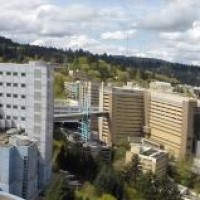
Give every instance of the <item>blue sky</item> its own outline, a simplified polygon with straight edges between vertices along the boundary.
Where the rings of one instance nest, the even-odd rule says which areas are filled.
[[[103,53],[132,56],[139,56],[152,57],[172,61],[193,64],[200,64],[199,54],[200,48],[200,15],[198,11],[200,4],[200,0],[122,0],[109,0],[105,1],[89,0],[36,0],[32,1],[22,0],[9,0],[11,1],[0,0],[0,29],[1,35],[8,37],[16,41],[23,43],[37,44],[43,46],[51,46],[65,49],[70,48],[74,49],[81,48],[96,53]]]

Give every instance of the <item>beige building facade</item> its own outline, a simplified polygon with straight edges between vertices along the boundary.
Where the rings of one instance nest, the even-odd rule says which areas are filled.
[[[99,125],[100,139],[110,145],[116,145],[127,141],[128,137],[132,137],[145,136],[147,141],[158,146],[168,152],[176,158],[191,156],[194,151],[194,144],[196,143],[195,128],[194,124],[198,124],[195,120],[197,108],[197,100],[193,98],[184,97],[179,94],[170,92],[163,92],[152,90],[145,90],[136,88],[118,87],[114,87],[112,88],[105,88],[100,97],[100,106],[102,110],[108,112],[109,116],[108,118],[103,118],[99,120]]]
[[[144,131],[149,139],[154,142],[159,144],[163,149],[167,151],[176,158],[188,156],[192,155],[192,150],[194,134],[194,118],[195,110],[197,106],[197,100],[186,97],[183,97],[179,95],[170,93],[161,93],[157,92],[147,91],[145,94],[145,122]]]
[[[144,105],[143,90],[136,88],[121,88],[115,87],[113,88],[106,88],[102,93],[100,103],[100,107],[105,111],[109,113],[109,117],[107,118],[100,119],[99,127],[101,140],[109,144],[119,144],[127,141],[128,137],[142,136],[142,129],[144,121]]]
[[[127,151],[126,154],[126,163],[130,162],[134,154],[138,155],[140,162],[141,169],[143,172],[144,173],[151,172],[159,177],[166,175],[168,160],[168,156],[167,152],[162,150],[146,146],[144,146],[143,142],[139,143],[131,143],[131,147],[130,151]]]

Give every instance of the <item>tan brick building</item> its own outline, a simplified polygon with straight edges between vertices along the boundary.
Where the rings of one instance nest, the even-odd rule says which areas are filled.
[[[179,95],[170,93],[162,93],[149,91],[145,93],[145,122],[144,131],[151,141],[158,143],[168,152],[175,157],[179,157],[190,156],[192,152],[192,146],[194,135],[194,115],[197,104],[197,100],[186,97],[183,97]]]
[[[144,120],[144,105],[143,90],[139,89],[127,88],[121,88],[116,87],[112,88],[107,88],[103,91],[102,96],[100,103],[100,107],[102,107],[104,111],[108,111],[110,117],[101,119],[99,124],[100,136],[102,140],[109,144],[119,144],[127,141],[128,137],[138,136],[142,136],[142,131]]]
[[[158,92],[150,90],[145,90],[134,88],[120,88],[116,87],[114,88],[107,88],[104,90],[100,99],[100,106],[102,106],[104,111],[109,112],[109,117],[101,119],[99,121],[100,138],[109,144],[119,144],[127,140],[128,137],[135,137],[145,135],[151,143],[153,143],[167,151],[176,158],[183,157],[191,155],[196,141],[194,121],[197,108],[197,100],[189,97],[184,97],[179,94],[171,93]]]
[[[145,145],[145,143],[143,139],[138,140],[138,137],[137,140],[130,144],[131,147],[129,151],[126,152],[126,163],[130,162],[134,154],[138,155],[140,162],[141,170],[144,172],[142,173],[151,172],[155,174],[160,177],[164,176],[166,174],[168,161],[168,156],[167,152],[159,149],[150,147]]]

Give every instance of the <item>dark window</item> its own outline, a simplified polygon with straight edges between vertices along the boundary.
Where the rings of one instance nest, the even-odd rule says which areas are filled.
[[[6,119],[11,119],[11,117],[10,116],[6,116]]]
[[[3,93],[0,93],[0,97],[3,97]]]
[[[27,75],[25,73],[21,73],[21,76],[24,77]]]
[[[14,99],[15,98],[18,98],[18,94],[13,94]]]
[[[21,87],[25,88],[26,86],[27,85],[23,83],[22,82]]]
[[[24,110],[25,110],[25,106],[21,106],[21,109]]]
[[[6,108],[11,108],[11,105],[10,104],[6,104]]]
[[[11,86],[11,83],[6,83],[6,86]]]
[[[11,72],[6,72],[6,75],[11,75]]]
[[[19,107],[16,105],[14,105],[13,108],[16,109]]]
[[[18,76],[18,73],[16,72],[13,73],[14,76]]]
[[[14,120],[18,120],[18,117],[16,116],[13,117]]]
[[[27,97],[25,95],[21,95],[21,98],[24,99]]]
[[[7,92],[6,97],[11,97],[11,95],[12,94],[8,93]]]
[[[21,121],[25,121],[25,117],[21,117]]]
[[[18,83],[14,83],[13,85],[14,87],[18,87]]]

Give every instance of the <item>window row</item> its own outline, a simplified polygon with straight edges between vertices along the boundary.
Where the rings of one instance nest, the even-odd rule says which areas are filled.
[[[5,118],[5,119],[10,120],[17,120],[21,119],[21,121],[25,121],[25,117],[20,117],[14,116],[12,117],[7,115]],[[3,119],[3,116],[0,116],[0,119]]]
[[[22,83],[21,84],[15,83],[5,83],[6,88],[7,87],[11,87],[13,84],[13,87],[18,87],[20,84],[22,88],[25,88],[26,86],[26,84]],[[0,82],[0,86],[3,86],[4,85],[3,82]]]
[[[10,104],[6,104],[6,108],[10,108],[13,107],[15,109],[21,108],[21,110],[25,110],[27,108],[25,106],[21,106],[15,105],[11,106]],[[0,107],[3,107],[3,104],[0,104]]]
[[[0,71],[0,75],[6,74],[8,76],[12,76],[10,75],[17,76],[21,75],[21,77],[25,77],[26,75],[26,73],[22,72],[23,73],[13,72],[4,72]]]
[[[20,96],[21,99],[25,99],[26,97],[27,96],[23,94],[21,95],[8,93],[4,94],[5,93],[0,93],[0,97],[4,97],[2,96],[8,97],[12,97],[13,95],[14,98],[18,98]]]

